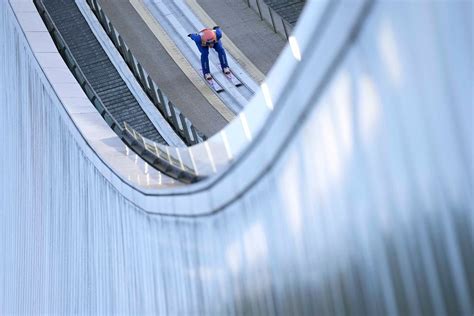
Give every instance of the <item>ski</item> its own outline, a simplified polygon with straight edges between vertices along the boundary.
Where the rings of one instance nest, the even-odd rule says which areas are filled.
[[[227,72],[223,71],[226,77],[231,83],[237,87],[241,86],[242,84],[242,82],[235,76],[231,70],[229,70],[229,72],[225,73]]]
[[[219,84],[216,81],[213,77],[209,77],[211,78],[205,78],[205,79],[210,87],[215,91],[218,93],[224,91],[223,87]]]

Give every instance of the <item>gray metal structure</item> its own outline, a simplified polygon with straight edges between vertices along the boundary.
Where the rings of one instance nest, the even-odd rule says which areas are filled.
[[[54,31],[59,33],[64,42],[68,46],[68,50],[74,57],[81,71],[91,84],[91,87],[108,110],[123,128],[123,122],[127,122],[131,125],[146,137],[159,142],[163,144],[167,144],[165,140],[154,125],[129,89],[120,75],[95,37],[74,1],[48,0],[40,0],[35,3],[42,3],[42,7],[52,23],[54,23]]]
[[[0,140],[3,146],[0,185],[0,314],[257,315],[471,315],[474,311],[474,259],[472,243],[474,227],[472,90],[473,70],[473,3],[466,1],[436,2],[310,1],[293,33],[294,41],[283,52],[261,89],[235,122],[207,141],[192,147],[197,167],[208,164],[199,153],[202,148],[216,165],[224,152],[214,149],[222,142],[232,155],[215,174],[198,183],[185,186],[171,183],[157,189],[134,179],[140,172],[106,162],[109,156],[124,156],[119,152],[101,154],[90,145],[90,135],[98,136],[100,129],[88,129],[92,112],[82,116],[66,107],[73,97],[65,97],[64,83],[50,75],[61,60],[45,41],[49,36],[31,3],[19,0],[0,1]],[[170,156],[176,148],[166,147]]]
[[[295,26],[298,19],[304,7],[306,0],[264,0],[264,2],[279,14],[282,18],[288,22],[293,26]]]
[[[300,14],[306,2],[298,0],[269,1],[261,0],[241,0],[243,1],[258,14],[261,20],[265,20],[273,29],[275,33],[279,33],[287,39],[289,38]]]

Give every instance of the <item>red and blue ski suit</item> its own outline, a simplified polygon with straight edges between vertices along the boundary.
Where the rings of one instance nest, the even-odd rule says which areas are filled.
[[[210,31],[208,30],[204,30],[199,33],[191,34],[188,35],[196,44],[198,48],[201,53],[201,61],[202,69],[204,76],[210,73],[209,59],[208,54],[209,56],[209,47],[214,48],[218,54],[221,66],[223,70],[228,67],[227,59],[225,51],[222,44],[220,40],[222,37],[222,32],[219,27],[215,27],[213,31],[215,34],[215,43],[210,43],[205,41],[202,36],[204,31]]]

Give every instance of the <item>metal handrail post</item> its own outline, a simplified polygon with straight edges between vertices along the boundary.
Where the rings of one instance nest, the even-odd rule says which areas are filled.
[[[274,11],[269,7],[271,6],[267,6],[270,16],[273,28],[275,33],[277,33],[276,25],[275,24],[273,15],[272,11]]]
[[[263,16],[261,11],[260,4],[259,0],[256,0],[256,3],[259,15],[261,20],[263,20]]]

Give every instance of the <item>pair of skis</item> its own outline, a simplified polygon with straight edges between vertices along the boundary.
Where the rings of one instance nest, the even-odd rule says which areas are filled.
[[[224,91],[224,88],[216,81],[212,75],[208,78],[206,78],[206,80],[211,88],[218,93]],[[229,72],[224,72],[224,74],[229,81],[235,86],[238,87],[242,85],[242,83],[233,73],[229,68]]]

